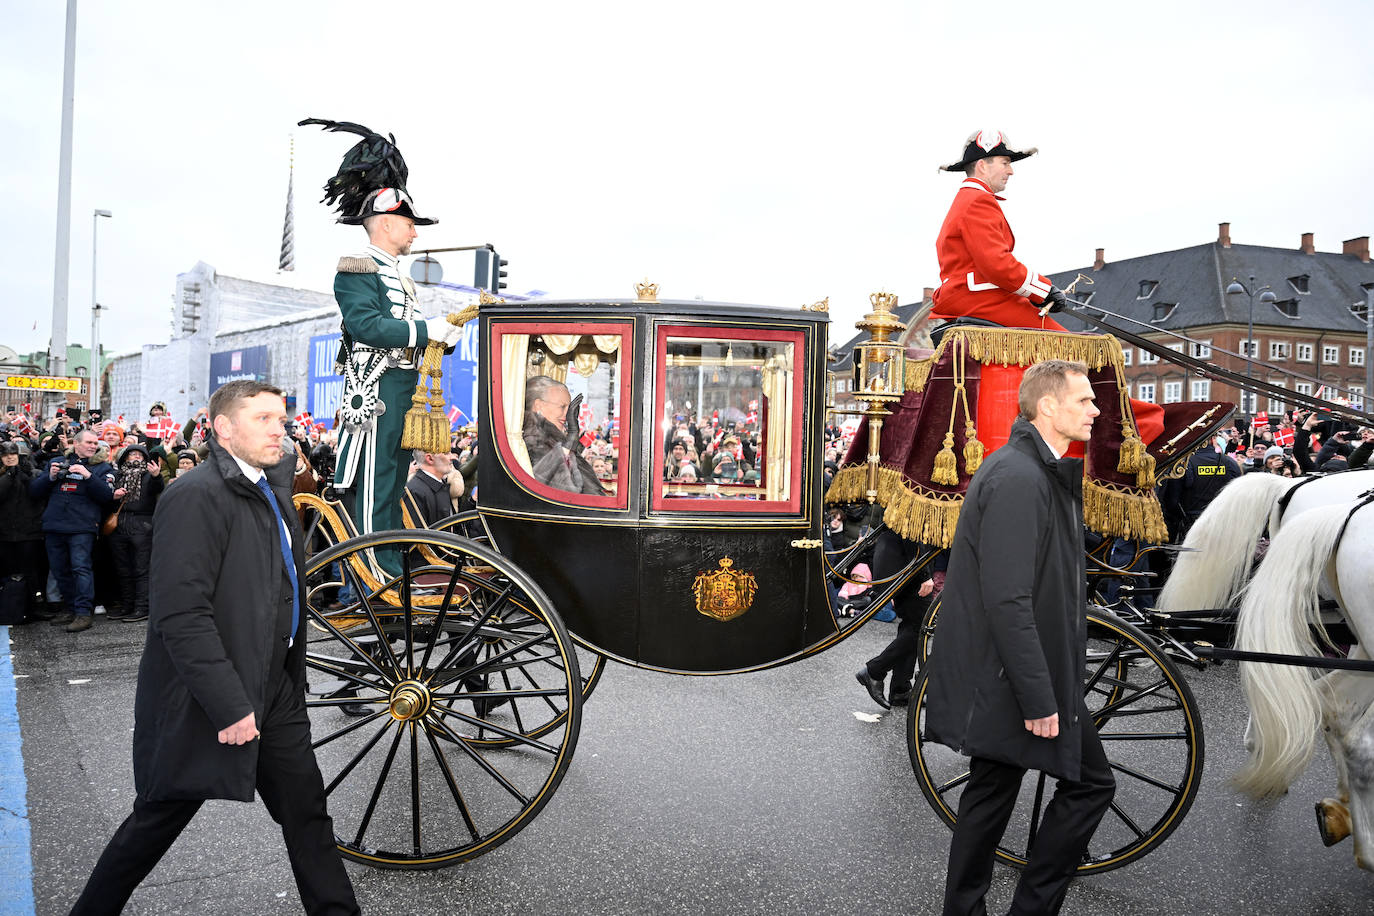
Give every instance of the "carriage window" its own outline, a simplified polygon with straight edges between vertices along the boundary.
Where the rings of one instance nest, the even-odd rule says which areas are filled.
[[[800,507],[801,435],[801,333],[788,331],[675,327],[659,329],[656,409],[660,447],[653,490],[655,508],[672,510],[795,511]]]
[[[587,506],[625,508],[627,469],[621,455],[621,406],[629,395],[628,325],[581,322],[493,323],[493,412],[501,458],[517,481],[535,494],[551,500]]]

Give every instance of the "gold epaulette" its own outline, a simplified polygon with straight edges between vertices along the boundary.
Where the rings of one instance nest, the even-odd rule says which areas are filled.
[[[372,257],[365,255],[357,256],[344,256],[340,258],[337,268],[337,272],[356,273],[377,273],[379,269],[377,263]]]

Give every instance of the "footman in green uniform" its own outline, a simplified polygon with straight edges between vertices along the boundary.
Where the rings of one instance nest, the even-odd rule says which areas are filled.
[[[399,272],[399,258],[409,254],[418,225],[432,225],[438,221],[418,215],[405,185],[409,172],[393,140],[353,123],[306,119],[299,124],[319,124],[327,129],[358,134],[364,138],[345,155],[338,173],[325,184],[325,202],[337,207],[340,223],[363,226],[370,242],[361,253],[340,258],[333,290],[341,312],[343,336],[336,369],[346,378],[340,408],[340,432],[334,484],[360,533],[402,528],[400,499],[407,475],[410,454],[401,447],[405,409],[417,382],[420,353],[432,339],[453,346],[462,330],[443,319],[419,317],[414,284]],[[399,572],[398,553],[378,550],[376,559],[389,574]]]

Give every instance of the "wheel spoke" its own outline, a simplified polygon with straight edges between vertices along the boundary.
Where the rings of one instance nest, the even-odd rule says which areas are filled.
[[[1180,794],[1182,787],[1169,784],[1124,764],[1116,762],[1109,762],[1112,770],[1123,773],[1157,788],[1174,795]]]
[[[348,762],[343,766],[335,777],[325,789],[326,796],[330,795],[334,790],[368,754],[395,720],[387,717],[382,726]]]
[[[396,733],[387,754],[375,784],[367,806],[362,817],[356,834],[353,841],[353,846],[361,846],[363,838],[375,812],[377,804],[388,777],[403,734],[403,728],[397,728]]]
[[[1096,669],[1086,682],[1084,688],[1085,694],[1093,689],[1101,678],[1105,675],[1107,668],[1115,662],[1120,654],[1122,646],[1118,643],[1101,663],[1097,665]]]
[[[1114,801],[1110,803],[1110,809],[1121,821],[1125,826],[1133,832],[1138,839],[1144,839],[1147,835],[1124,810]]]
[[[1116,701],[1108,704],[1093,712],[1094,723],[1104,723],[1124,708],[1147,696],[1152,696],[1168,686],[1168,682],[1162,678],[1146,688],[1139,689],[1134,693],[1122,697]],[[1153,709],[1139,710],[1133,714],[1146,714],[1156,711]]]
[[[418,857],[421,853],[422,848],[421,835],[420,800],[420,781],[418,739],[416,724],[413,720],[408,723],[410,735],[410,749],[411,759],[410,764],[412,847],[413,853]]]
[[[454,661],[477,638],[479,630],[486,625],[504,604],[508,601],[515,590],[515,586],[513,582],[492,601],[466,634],[451,647],[443,659],[436,667],[443,670]]]
[[[312,750],[316,750],[330,742],[353,732],[374,721],[381,716],[387,714],[388,710],[384,707],[364,718],[358,718],[342,728],[313,742],[311,746]]]
[[[412,586],[411,550],[400,550],[402,571],[401,586],[401,601],[403,617],[404,664],[405,678],[414,677],[413,635],[414,617]]]
[[[460,571],[460,567],[456,561],[451,573],[440,605],[438,614],[434,622],[431,638],[426,646],[419,665],[420,670],[424,670],[429,663],[433,651],[440,641],[443,634],[449,608],[458,582]]]
[[[435,756],[446,783],[463,819],[473,841],[478,841],[480,836],[467,802],[463,797],[447,759],[438,744],[428,723],[426,723],[425,732],[426,738]]]
[[[370,623],[377,640],[376,644],[379,654],[384,654],[387,662],[397,680],[401,680],[406,677],[401,671],[390,645],[390,638],[383,628],[373,607],[370,599],[384,593],[385,587],[382,592],[369,596],[367,590],[362,583],[356,572],[349,563],[347,568],[354,581],[354,588],[358,590],[361,607]]]
[[[433,706],[431,712],[477,726],[510,739],[512,742],[554,755],[558,754],[559,748],[541,742],[518,731],[511,730],[477,717],[466,714],[445,706]],[[445,730],[450,735],[455,734],[444,725]]]
[[[936,786],[936,791],[940,796],[944,796],[954,789],[963,786],[971,777],[971,771],[964,771],[963,773],[950,780]]]
[[[447,733],[458,747],[462,749],[475,763],[522,805],[529,805],[529,799],[501,773],[482,756],[470,747],[467,742],[453,732],[438,719],[432,720],[439,728]]]
[[[347,661],[355,664],[360,663],[370,669],[384,682],[389,682],[393,679],[390,674],[382,669],[365,649],[350,637],[338,629],[315,610],[311,608],[309,613],[341,643],[353,653],[353,657]],[[317,653],[307,653],[307,662],[316,657]],[[345,664],[344,660],[334,659],[336,664]],[[322,659],[330,656],[317,656]]]

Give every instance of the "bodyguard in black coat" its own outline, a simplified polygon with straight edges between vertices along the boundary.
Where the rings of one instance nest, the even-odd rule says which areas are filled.
[[[1039,769],[1061,780],[1047,809],[1013,902],[1011,913],[1057,913],[1075,868],[1113,794],[1114,780],[1083,700],[1086,588],[1082,512],[1082,460],[1059,457],[1072,441],[1087,441],[1097,410],[1083,364],[1053,360],[1032,366],[1023,379],[1019,400],[1021,416],[1014,424],[1008,443],[981,465],[967,491],[955,534],[930,662],[926,735],[971,757],[970,779],[961,796],[946,885],[945,914],[983,914],[994,852],[1014,805],[1025,769]]]
[[[304,703],[305,671],[303,537],[291,500],[295,455],[282,455],[285,413],[281,391],[252,380],[223,385],[210,400],[210,418],[216,432],[207,461],[182,476],[161,498],[155,514],[149,627],[136,693],[133,759],[137,795],[133,810],[102,855],[72,913],[117,913],[207,798],[252,801],[255,789],[282,830],[304,908],[310,913],[358,913],[352,888],[336,849]],[[265,473],[272,500],[257,482]]]

